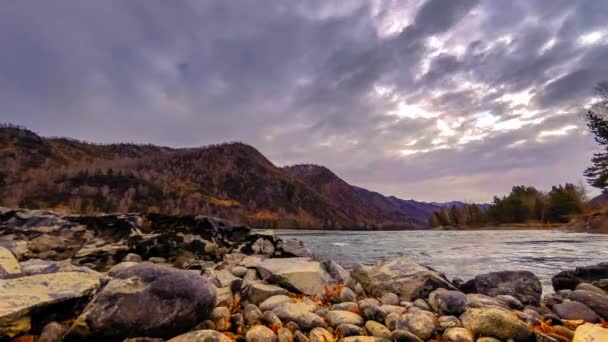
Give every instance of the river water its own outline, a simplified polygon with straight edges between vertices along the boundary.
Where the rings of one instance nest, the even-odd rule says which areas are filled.
[[[545,292],[551,291],[551,277],[562,270],[571,269],[577,266],[591,265],[608,260],[608,235],[601,235],[582,233],[574,233],[555,230],[494,230],[472,231],[387,231],[381,232],[341,231],[276,230],[275,233],[282,238],[300,240],[322,260],[332,259],[349,268],[358,263],[372,264],[380,260],[403,256],[408,257],[421,264],[430,266],[444,273],[448,278],[459,277],[465,281],[479,274],[503,270],[528,270],[540,277]]]

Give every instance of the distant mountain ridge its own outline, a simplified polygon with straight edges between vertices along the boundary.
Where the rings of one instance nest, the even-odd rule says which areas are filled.
[[[278,168],[253,147],[242,143],[231,143],[194,148],[173,148],[150,145],[120,144],[93,144],[65,138],[44,138],[24,128],[5,125],[0,128],[0,205],[13,207],[44,208],[83,213],[108,212],[160,212],[170,214],[200,214],[216,216],[260,227],[282,228],[353,229],[426,229],[430,214],[439,209],[437,205],[385,196],[347,183],[325,167],[316,165],[298,165]]]

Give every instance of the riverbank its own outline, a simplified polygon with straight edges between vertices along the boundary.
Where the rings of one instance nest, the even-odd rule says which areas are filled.
[[[312,342],[343,341],[474,341],[478,338],[523,341],[583,341],[593,335],[599,342],[608,330],[599,325],[600,319],[608,319],[607,294],[608,264],[560,273],[553,283],[556,293],[543,295],[539,279],[530,272],[513,270],[479,275],[466,282],[456,279],[450,280],[441,273],[405,258],[396,258],[370,266],[358,265],[350,272],[334,261],[318,262],[310,249],[298,242],[255,232],[249,228],[209,217],[146,215],[63,216],[43,211],[12,210],[0,213],[0,336],[9,341],[59,341],[63,340],[144,341],[308,341]]]

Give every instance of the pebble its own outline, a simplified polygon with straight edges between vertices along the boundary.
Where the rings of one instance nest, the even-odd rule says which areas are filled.
[[[435,316],[431,312],[421,310],[409,312],[401,317],[397,322],[397,330],[405,330],[409,331],[418,337],[423,340],[429,339],[432,335],[436,328],[435,321]]]
[[[365,328],[369,336],[374,336],[379,337],[390,338],[391,331],[385,326],[382,324],[375,321],[367,321],[365,324]]]
[[[424,341],[412,333],[406,330],[396,330],[391,333],[390,340],[397,342],[422,342]]]
[[[277,342],[293,342],[293,340],[294,338],[292,333],[289,329],[285,328],[281,328],[278,330],[277,337]]]
[[[350,324],[342,324],[337,327],[336,328],[335,330],[337,334],[340,338],[352,336],[358,336],[364,334],[364,329],[358,326]]]
[[[255,325],[248,330],[245,338],[247,342],[277,342],[277,337],[273,331],[265,326],[261,325]]]
[[[385,294],[384,294],[381,299],[381,304],[386,305],[395,305],[395,306],[399,305],[400,301],[399,297],[395,294],[390,292]]]
[[[50,322],[44,326],[40,335],[38,342],[59,342],[63,340],[63,336],[66,330],[57,322]]]
[[[444,333],[442,337],[444,342],[473,342],[473,338],[468,330],[464,328],[460,327],[454,327],[447,329]]]
[[[339,298],[341,302],[356,302],[357,300],[357,296],[354,291],[347,287],[343,287],[341,291],[340,290]]]
[[[333,341],[334,339],[333,335],[327,330],[324,328],[318,327],[313,329],[312,329],[309,334],[309,338],[310,342],[322,342]]]
[[[336,327],[342,324],[351,324],[361,326],[364,324],[363,318],[359,315],[355,313],[346,311],[334,310],[327,313],[327,319],[332,327]]]
[[[231,271],[234,276],[240,277],[244,277],[247,273],[248,269],[246,267],[242,266],[237,266],[233,268],[232,269]]]

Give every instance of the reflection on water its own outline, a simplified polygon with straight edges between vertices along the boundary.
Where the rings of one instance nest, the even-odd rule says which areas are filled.
[[[430,266],[446,274],[448,278],[457,277],[467,280],[478,274],[502,270],[529,270],[540,278],[546,291],[550,291],[551,276],[566,269],[608,261],[608,235],[537,230],[501,231],[494,230],[478,231],[395,231],[378,232],[340,231],[336,232],[292,230],[276,230],[276,234],[283,238],[301,239],[321,260],[334,259],[349,268],[358,263],[371,264],[377,261],[402,256],[409,257],[419,263]]]

